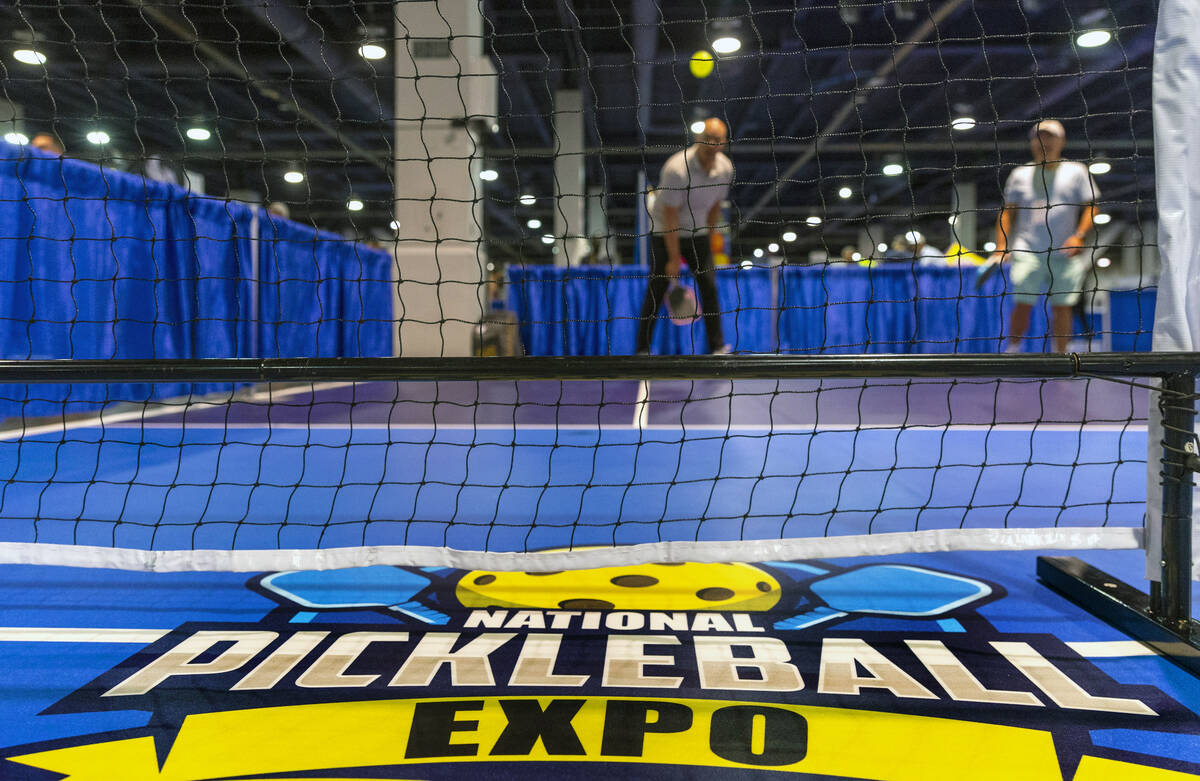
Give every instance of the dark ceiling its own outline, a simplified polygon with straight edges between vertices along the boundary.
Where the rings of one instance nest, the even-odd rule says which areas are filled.
[[[481,183],[491,255],[537,262],[552,259],[527,219],[553,224],[553,95],[563,87],[583,92],[587,183],[602,188],[608,225],[629,261],[639,170],[654,180],[663,160],[687,142],[687,124],[709,113],[729,121],[737,180],[731,196],[739,252],[777,239],[786,226],[801,225],[797,250],[841,246],[869,221],[893,228],[919,227],[939,246],[950,241],[951,182],[977,183],[981,224],[990,226],[1008,168],[1028,158],[1026,132],[1033,119],[1059,117],[1069,130],[1068,157],[1110,161],[1113,170],[1099,178],[1105,208],[1118,224],[1149,217],[1155,209],[1149,90],[1156,4],[1143,0],[826,0],[817,3],[776,0],[694,0],[656,3],[625,0],[482,0],[485,46],[498,73],[499,130],[484,137],[485,163],[501,174],[495,182]],[[364,233],[387,228],[393,194],[392,59],[367,62],[355,52],[366,38],[392,43],[393,2],[356,0],[12,0],[0,8],[4,97],[24,109],[26,133],[53,129],[73,154],[136,170],[146,155],[163,155],[205,175],[207,192],[218,195],[249,190],[290,204],[294,217],[326,228]],[[701,80],[689,75],[688,60],[722,27],[744,41],[740,52],[720,59],[712,76]],[[1076,35],[1093,26],[1113,31],[1113,42],[1092,50],[1075,46]],[[47,54],[45,67],[18,63],[10,52],[30,44]],[[888,178],[879,171],[887,155],[899,155],[908,170]],[[307,182],[289,186],[280,177],[292,163],[307,168]],[[98,127],[114,136],[109,147],[93,147],[83,137]],[[948,122],[961,111],[978,120],[970,131],[952,131]],[[187,140],[183,131],[194,123],[214,131],[208,142]],[[367,202],[364,211],[348,213],[344,204],[352,193]],[[525,191],[542,197],[533,207],[517,203]],[[824,218],[819,228],[802,227],[810,214]],[[835,194],[842,185],[853,189],[847,200]]]

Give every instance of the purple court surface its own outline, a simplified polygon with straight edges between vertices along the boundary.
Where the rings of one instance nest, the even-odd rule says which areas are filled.
[[[1094,423],[1145,425],[1146,392],[1117,382],[1095,379],[1033,380],[912,380],[734,381],[656,381],[648,384],[648,421],[649,425],[746,426],[927,426],[1013,424],[1034,425]],[[187,407],[185,414],[155,418],[163,423],[180,421],[237,426],[271,423],[297,424],[425,426],[430,425],[634,425],[641,382],[627,381],[424,382],[350,384],[292,388],[276,400],[261,389],[251,401]]]

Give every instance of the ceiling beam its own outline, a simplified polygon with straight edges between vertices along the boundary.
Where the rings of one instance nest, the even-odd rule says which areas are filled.
[[[633,0],[633,44],[632,59],[634,65],[638,132],[642,145],[646,144],[648,130],[651,126],[651,113],[653,101],[653,91],[654,71],[656,66],[660,15],[658,3],[653,0]]]
[[[255,73],[240,62],[230,57],[212,44],[200,39],[190,21],[182,21],[151,0],[125,0],[142,14],[186,43],[194,47],[197,52],[204,55],[213,67],[246,82],[248,87],[274,103],[282,99],[282,95],[270,88],[263,86]],[[330,139],[359,155],[380,170],[390,172],[390,165],[387,159],[374,154],[346,137],[330,124],[328,119],[296,102],[297,113]]]
[[[773,187],[756,201],[744,214],[743,218],[749,220],[774,199],[777,200],[787,181],[817,156],[821,144],[824,138],[839,131],[854,113],[857,107],[857,96],[853,94],[824,126],[809,149],[802,153],[781,173]],[[938,24],[960,9],[967,0],[947,0],[918,27],[907,42],[892,51],[892,56],[878,67],[866,84],[869,86],[887,79],[900,63],[919,48],[918,44],[937,31]]]
[[[287,0],[238,0],[239,4],[263,23],[272,28],[322,76],[327,76],[332,90],[345,94],[364,113],[359,117],[349,117],[371,122],[381,121],[385,115],[378,93],[366,86],[378,76],[365,62],[348,60],[339,47],[329,45],[325,30],[311,21],[305,13]],[[343,107],[339,105],[339,120]]]

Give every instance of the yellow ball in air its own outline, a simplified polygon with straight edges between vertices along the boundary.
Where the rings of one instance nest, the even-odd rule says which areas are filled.
[[[696,78],[701,79],[705,78],[711,74],[714,68],[714,59],[712,54],[705,50],[699,50],[693,54],[689,64],[690,73]]]

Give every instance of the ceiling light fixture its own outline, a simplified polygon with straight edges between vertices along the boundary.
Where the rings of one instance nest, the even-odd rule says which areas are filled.
[[[712,48],[714,52],[725,55],[734,53],[740,50],[742,43],[737,37],[725,35],[716,39],[712,43]]]
[[[1095,48],[1105,45],[1111,41],[1112,35],[1110,31],[1102,29],[1084,31],[1076,39],[1077,46],[1084,48]]]
[[[13,52],[13,57],[19,62],[29,65],[39,65],[44,64],[48,61],[46,55],[39,51],[31,49],[18,49]]]
[[[387,57],[387,51],[384,47],[374,43],[367,43],[358,48],[359,55],[368,60],[379,60]]]

